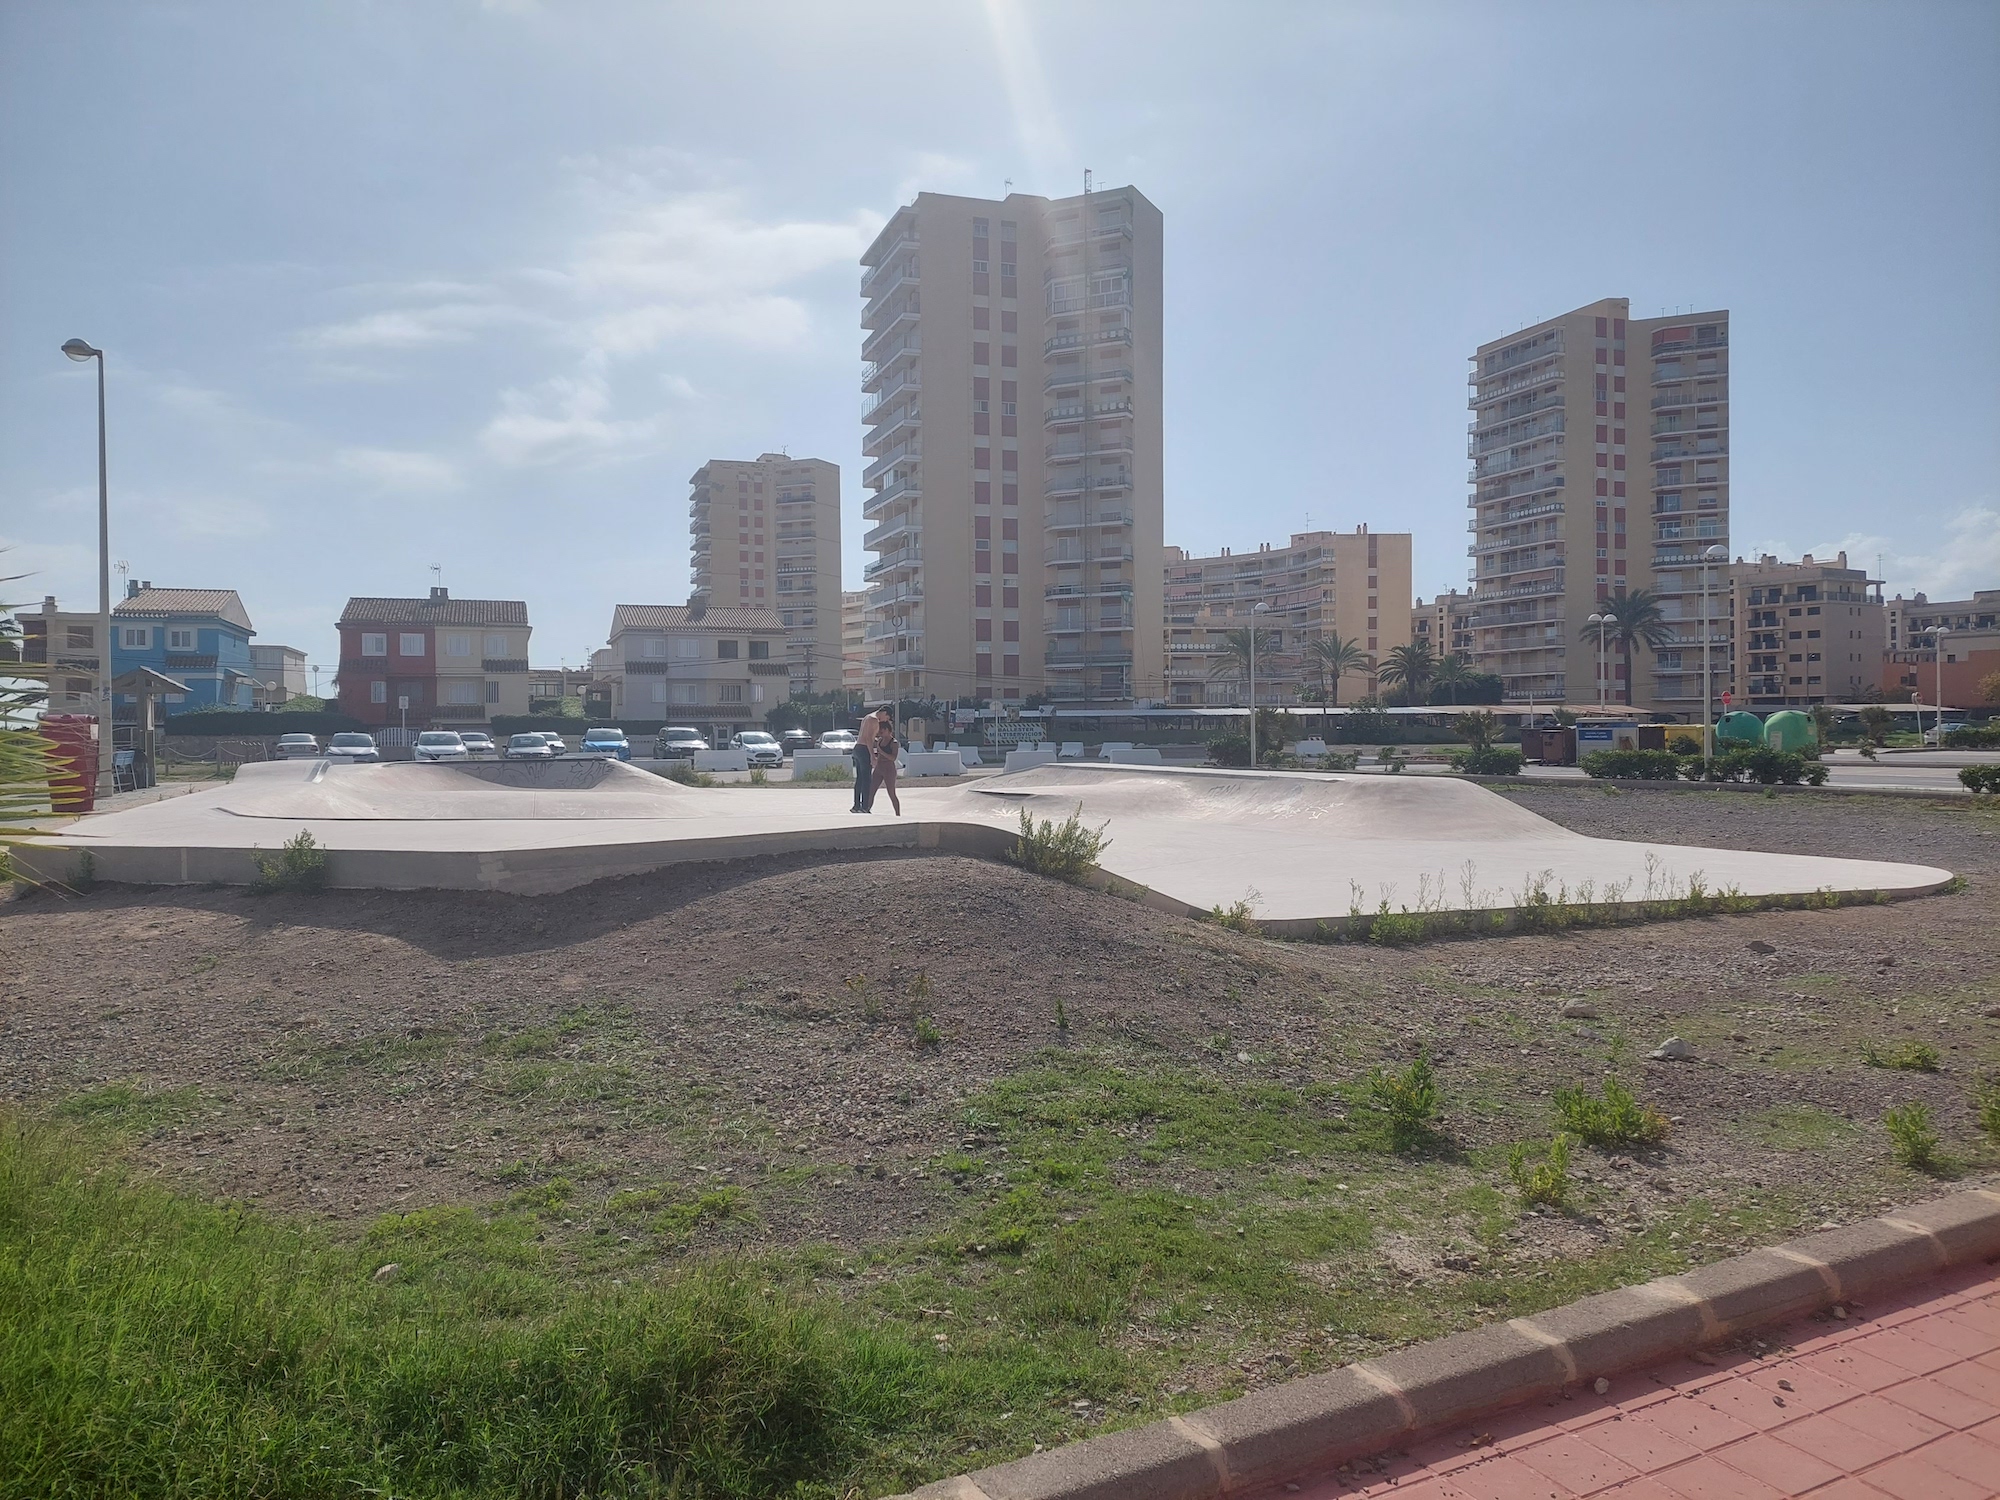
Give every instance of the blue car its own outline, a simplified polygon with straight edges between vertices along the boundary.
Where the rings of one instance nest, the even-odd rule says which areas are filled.
[[[625,761],[631,760],[631,749],[624,731],[615,727],[587,729],[580,746],[581,754],[612,757]]]

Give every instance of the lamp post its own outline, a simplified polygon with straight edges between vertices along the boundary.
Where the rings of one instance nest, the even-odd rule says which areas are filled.
[[[1601,711],[1605,706],[1606,689],[1605,675],[1606,630],[1613,617],[1600,611],[1587,617],[1586,624],[1598,628],[1599,646],[1596,662],[1597,702]]]
[[[1711,644],[1710,591],[1714,562],[1727,559],[1727,549],[1719,545],[1712,545],[1702,551],[1702,602],[1700,626],[1703,638],[1703,681],[1704,685],[1703,758],[1705,777],[1712,760],[1714,729]]]
[[[1268,612],[1270,607],[1267,601],[1260,601],[1252,607],[1249,637],[1249,718],[1248,739],[1250,768],[1254,770],[1258,763],[1257,753],[1256,686],[1255,668],[1258,631],[1257,616]]]
[[[112,637],[108,527],[108,491],[106,439],[104,354],[81,339],[72,339],[62,344],[62,352],[76,362],[97,361],[98,457],[99,479],[99,630],[98,677],[99,720],[98,768],[100,793],[108,794],[115,786],[112,778],[114,726],[112,691]]]
[[[1944,638],[1949,632],[1947,627],[1940,625],[1933,630],[1936,692],[1936,715],[1935,728],[1940,748],[1942,748],[1943,702],[1942,695],[1942,669],[1944,662]],[[1919,737],[1922,742],[1921,722],[1919,722]]]

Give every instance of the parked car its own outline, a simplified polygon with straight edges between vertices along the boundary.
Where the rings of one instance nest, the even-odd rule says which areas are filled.
[[[631,757],[630,745],[623,730],[616,727],[599,727],[587,730],[582,739],[580,750],[585,755],[613,757],[622,761],[629,761]]]
[[[420,733],[413,749],[413,758],[420,761],[431,761],[464,760],[470,755],[460,735],[453,731],[425,731]]]
[[[537,732],[525,732],[512,735],[501,755],[504,760],[551,760],[555,753],[548,744],[548,736]]]
[[[470,756],[477,757],[496,754],[497,748],[490,735],[482,731],[461,732],[461,738]]]
[[[814,747],[816,741],[810,731],[799,728],[785,730],[779,737],[780,747],[786,755],[790,755],[801,749],[809,749]]]
[[[711,749],[707,740],[694,728],[669,726],[661,730],[656,737],[653,753],[656,759],[690,758],[695,751]]]
[[[361,732],[343,732],[334,734],[325,750],[326,757],[331,760],[353,763],[379,763],[381,759],[379,750],[371,735]]]
[[[781,767],[784,760],[784,752],[778,741],[765,731],[746,730],[735,734],[730,741],[730,748],[745,752],[749,766],[760,769]]]
[[[319,758],[320,748],[315,736],[305,733],[287,733],[278,737],[274,752],[275,758],[281,760],[305,758]]]
[[[854,731],[842,729],[825,731],[819,737],[818,743],[820,748],[851,752],[857,741],[857,735]]]
[[[1962,721],[1947,721],[1926,731],[1923,738],[1926,745],[1941,746],[1944,741],[1944,736],[1969,727],[1967,723]]]
[[[566,742],[558,732],[542,732],[543,738],[548,745],[552,755],[559,755],[566,754],[568,750]]]

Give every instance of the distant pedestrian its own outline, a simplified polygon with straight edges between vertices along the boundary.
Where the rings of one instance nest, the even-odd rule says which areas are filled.
[[[885,708],[875,718],[875,734],[873,740],[873,784],[868,801],[870,812],[877,792],[888,792],[896,817],[901,815],[897,784],[898,764],[902,747],[889,710]]]
[[[873,737],[876,720],[872,714],[860,719],[851,756],[855,772],[854,800],[851,812],[858,814],[872,811],[873,789]]]

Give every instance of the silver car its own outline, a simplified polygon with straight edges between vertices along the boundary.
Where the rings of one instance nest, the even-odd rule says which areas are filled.
[[[306,733],[289,733],[279,736],[274,749],[275,758],[281,760],[319,757],[320,749],[316,737]]]
[[[379,763],[381,758],[379,750],[370,734],[359,732],[343,732],[334,734],[325,751],[326,757],[331,760],[353,763]]]
[[[469,758],[469,753],[460,735],[452,731],[424,731],[419,735],[413,750],[413,758],[420,761],[463,760]]]
[[[501,755],[504,760],[550,760],[555,755],[548,743],[548,736],[535,732],[525,732],[512,735]]]
[[[496,754],[497,748],[490,735],[482,731],[461,732],[461,738],[469,754],[476,757]]]
[[[783,750],[778,741],[765,731],[746,730],[735,734],[731,739],[730,748],[741,750],[745,753],[748,765],[753,768],[777,768],[782,766],[784,758]]]

